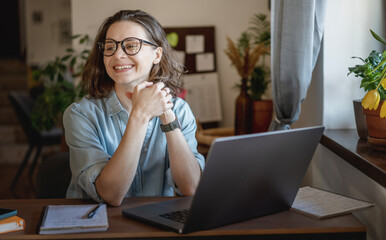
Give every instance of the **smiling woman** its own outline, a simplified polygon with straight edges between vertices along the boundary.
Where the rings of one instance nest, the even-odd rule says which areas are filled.
[[[106,40],[99,43],[99,47],[102,51],[104,58],[103,58],[107,73],[115,81],[115,89],[116,91],[120,89],[122,84],[124,84],[124,92],[128,91],[133,92],[135,86],[148,79],[152,67],[160,62],[162,55],[162,48],[153,43],[151,43],[147,40],[142,40],[148,38],[146,32],[140,24],[128,21],[122,21],[112,24],[106,34]],[[145,41],[151,44],[143,44],[143,41]],[[119,42],[121,47],[117,47]],[[128,39],[127,36],[131,36]]]
[[[163,29],[156,19],[143,11],[122,10],[105,20],[97,35],[83,74],[83,82],[90,95],[67,108],[63,118],[67,143],[70,149],[70,159],[72,178],[67,194],[68,198],[91,198],[99,202],[104,201],[115,206],[120,205],[124,197],[145,196],[193,195],[204,167],[204,158],[197,150],[197,142],[195,137],[196,127],[195,118],[188,104],[176,96],[182,87],[183,66],[179,61],[167,40]]]

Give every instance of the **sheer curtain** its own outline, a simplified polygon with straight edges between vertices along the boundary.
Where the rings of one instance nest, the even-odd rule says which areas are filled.
[[[271,28],[271,69],[274,109],[276,117],[272,122],[269,131],[289,129],[291,124],[298,120],[301,110],[301,104],[305,98],[311,79],[313,70],[318,56],[322,41],[324,26],[324,20],[327,0],[293,0],[289,1],[281,0],[271,0],[272,13]]]

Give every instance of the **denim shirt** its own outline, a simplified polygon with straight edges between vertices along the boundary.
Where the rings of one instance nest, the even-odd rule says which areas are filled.
[[[101,201],[94,184],[96,179],[117,148],[122,138],[129,118],[129,114],[122,106],[116,95],[115,91],[112,91],[107,98],[97,99],[85,97],[78,102],[74,103],[67,108],[63,117],[63,122],[65,130],[65,138],[70,150],[70,163],[72,175],[71,181],[67,193],[67,198],[91,198],[97,201]],[[158,117],[154,117],[148,124],[147,129],[140,156],[136,174],[128,192],[124,197],[149,196],[172,196],[179,193],[173,180],[170,169],[166,138],[160,127],[161,122]],[[180,121],[181,125],[181,130],[187,142],[198,162],[201,170],[204,168],[205,161],[203,156],[197,150],[197,142],[195,135],[197,127],[194,116],[188,104],[183,100],[179,98],[173,98],[174,105],[172,109],[175,114]]]

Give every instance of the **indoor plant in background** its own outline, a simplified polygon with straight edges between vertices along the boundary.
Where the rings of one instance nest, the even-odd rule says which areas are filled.
[[[262,55],[262,63],[256,65],[250,78],[249,79],[249,91],[252,101],[252,132],[256,133],[259,132],[263,132],[267,131],[271,122],[272,118],[273,108],[273,104],[272,100],[263,100],[263,96],[267,89],[270,82],[270,68],[267,66],[265,66],[265,56],[270,54],[268,50],[266,53]],[[264,44],[269,50],[270,42],[270,23],[267,19],[267,16],[263,14],[255,15],[251,22],[251,26],[249,29],[252,36],[255,44]]]
[[[34,104],[31,116],[32,125],[37,131],[50,130],[55,126],[62,127],[62,117],[65,110],[70,104],[79,99],[85,94],[81,84],[76,84],[76,80],[80,77],[83,71],[84,65],[91,51],[87,47],[91,41],[88,35],[76,35],[71,38],[78,40],[83,49],[79,53],[73,48],[68,48],[66,51],[66,55],[61,57],[57,56],[54,61],[50,61],[40,67],[36,68],[32,73],[32,78],[39,83],[37,94]],[[67,148],[63,135],[61,150],[66,152]]]
[[[227,49],[225,49],[225,53],[230,59],[232,64],[236,69],[241,79],[240,93],[236,99],[235,114],[235,135],[251,133],[252,131],[252,101],[248,87],[251,91],[251,84],[247,83],[252,80],[250,79],[254,72],[256,76],[260,70],[266,71],[264,67],[255,70],[260,57],[269,53],[269,48],[270,34],[269,23],[264,14],[255,14],[251,22],[251,27],[246,31],[242,32],[242,33],[236,44],[227,36]],[[253,79],[258,81],[262,79],[260,75],[259,77]],[[253,84],[254,86],[258,86],[260,84]]]
[[[353,58],[358,58],[365,64],[353,66],[349,68],[349,74],[354,73],[356,77],[362,78],[360,87],[366,91],[366,94],[361,102],[363,108],[363,112],[366,116],[366,121],[368,132],[368,141],[373,144],[386,146],[386,102],[385,104],[386,96],[386,50],[380,52],[373,50],[366,59],[355,57]],[[386,46],[386,40],[371,30],[370,31],[374,38]]]
[[[77,35],[72,38],[78,40],[83,49],[80,53],[71,48],[66,49],[66,55],[61,57],[57,56],[54,61],[50,61],[32,72],[32,78],[39,83],[42,89],[37,96],[34,105],[31,118],[32,124],[34,128],[40,131],[45,130],[50,130],[55,125],[61,125],[61,120],[64,110],[72,103],[84,95],[82,84],[75,84],[76,79],[81,76],[85,62],[89,56],[90,50],[86,48],[90,41],[89,36],[87,35]]]

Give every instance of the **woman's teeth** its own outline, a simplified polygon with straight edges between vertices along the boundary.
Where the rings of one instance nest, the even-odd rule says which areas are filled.
[[[127,65],[123,66],[116,66],[113,68],[117,70],[128,69],[132,67],[131,65]]]

